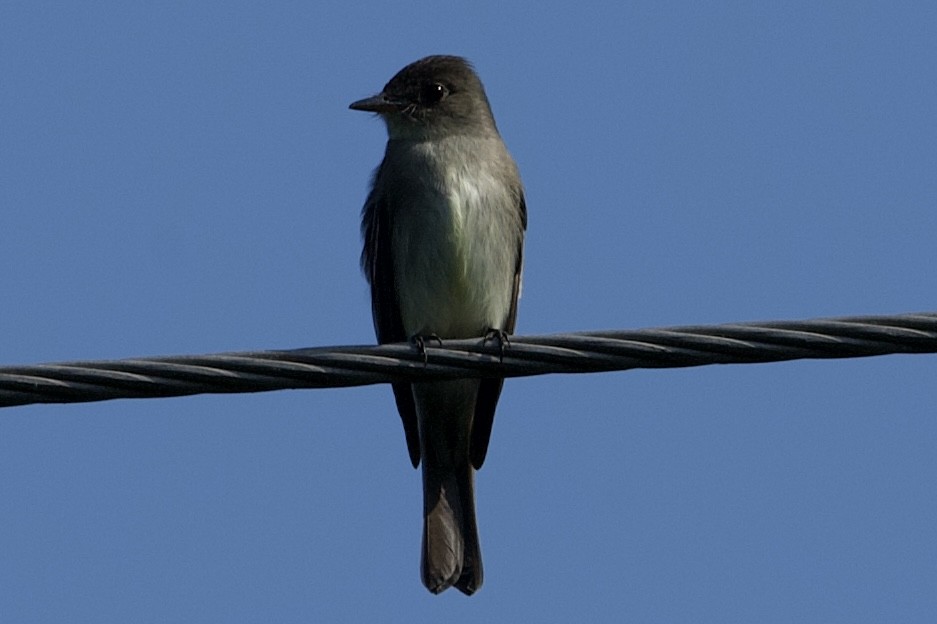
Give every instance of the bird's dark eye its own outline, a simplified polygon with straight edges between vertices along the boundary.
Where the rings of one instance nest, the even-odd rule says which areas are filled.
[[[421,100],[424,105],[430,105],[438,103],[448,95],[449,91],[443,84],[437,83],[424,85],[421,94]]]

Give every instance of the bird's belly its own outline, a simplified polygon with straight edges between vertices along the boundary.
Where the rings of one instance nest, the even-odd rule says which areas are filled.
[[[463,338],[483,335],[488,329],[502,329],[510,311],[513,292],[514,252],[499,233],[498,224],[484,204],[449,201],[438,209],[415,211],[405,221],[404,231],[397,232],[398,241],[406,242],[395,255],[395,271],[398,300],[404,328],[409,336],[434,334],[442,338]]]

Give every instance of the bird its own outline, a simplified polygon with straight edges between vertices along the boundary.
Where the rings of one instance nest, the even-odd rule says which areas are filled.
[[[375,333],[379,344],[409,341],[425,354],[426,345],[449,339],[497,339],[503,351],[516,324],[527,216],[525,193],[517,167],[499,134],[483,84],[469,61],[459,56],[435,55],[419,59],[397,72],[377,95],[353,102],[350,109],[375,113],[385,122],[388,138],[383,158],[373,175],[362,213],[362,269],[369,284]],[[469,596],[482,586],[483,570],[476,518],[474,480],[485,459],[503,378],[392,383],[397,409],[402,420],[410,460],[415,469],[421,462],[424,499],[420,580],[435,595],[453,586]]]

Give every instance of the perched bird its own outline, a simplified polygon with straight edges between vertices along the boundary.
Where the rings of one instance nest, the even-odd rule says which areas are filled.
[[[517,168],[498,132],[483,85],[469,62],[457,56],[429,56],[402,68],[376,96],[353,102],[350,109],[377,113],[387,125],[388,139],[383,160],[373,175],[372,186],[362,212],[362,267],[370,286],[374,324],[379,344],[411,340],[422,350],[426,341],[478,337],[499,339],[502,349],[515,324],[521,280],[523,241],[527,216],[523,189]],[[414,467],[423,464],[424,518],[421,565],[422,583],[436,594],[453,585],[469,596],[482,585],[483,573],[475,514],[474,473],[484,462],[503,378],[392,384],[397,407],[403,422],[409,454]]]

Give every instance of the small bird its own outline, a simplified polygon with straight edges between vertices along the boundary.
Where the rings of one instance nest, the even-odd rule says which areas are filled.
[[[350,109],[377,113],[387,125],[388,138],[384,158],[375,172],[362,213],[363,250],[360,263],[370,286],[374,326],[379,344],[410,340],[423,351],[426,341],[469,338],[497,339],[503,348],[515,325],[521,282],[523,242],[527,219],[524,192],[519,173],[498,132],[483,85],[469,62],[457,56],[426,56],[400,70],[377,95],[351,103]],[[435,594],[453,586],[469,596],[483,584],[483,572],[475,514],[474,471],[484,463],[503,378],[490,378],[392,384],[413,467],[423,464],[424,516],[421,564],[422,582]]]

